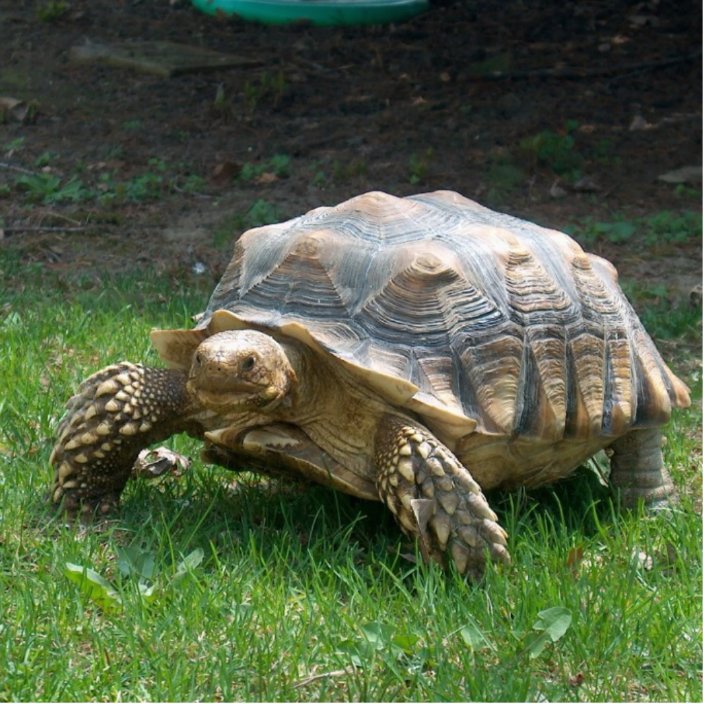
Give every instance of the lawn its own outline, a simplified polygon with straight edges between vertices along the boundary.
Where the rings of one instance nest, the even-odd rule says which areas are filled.
[[[676,327],[668,310],[646,317],[650,330],[693,391],[693,407],[677,413],[667,430],[665,456],[682,498],[675,510],[654,515],[618,510],[589,467],[551,490],[495,494],[490,498],[510,536],[511,567],[490,568],[482,585],[472,585],[456,574],[413,562],[414,550],[380,504],[369,504],[325,489],[281,485],[247,474],[238,475],[199,463],[197,442],[178,436],[169,445],[195,461],[181,479],[134,480],[126,492],[118,516],[88,527],[67,524],[46,502],[53,474],[47,462],[63,404],[84,376],[104,365],[124,358],[157,363],[147,337],[151,327],[186,327],[205,304],[211,287],[202,277],[124,276],[97,284],[91,277],[67,279],[0,249],[2,292],[0,315],[0,701],[53,700],[268,700],[701,701],[702,645],[701,438],[700,311],[680,311]],[[641,291],[635,305],[649,307],[648,293]]]

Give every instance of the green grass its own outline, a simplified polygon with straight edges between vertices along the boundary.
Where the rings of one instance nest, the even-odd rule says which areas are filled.
[[[174,191],[190,193],[207,189],[207,183],[203,177],[189,172],[183,165],[170,165],[158,158],[149,158],[146,169],[128,178],[121,178],[115,170],[104,167],[91,176],[76,169],[77,173],[65,178],[55,173],[42,171],[20,175],[6,183],[0,185],[0,201],[13,197],[17,203],[55,205],[96,203],[100,205],[149,202],[165,196]],[[56,153],[44,152],[35,159],[35,166],[45,167],[56,159]],[[277,176],[284,167],[272,158],[272,162],[278,167]]]
[[[678,212],[664,210],[645,217],[635,218],[618,217],[607,221],[596,221],[592,219],[586,219],[570,230],[580,241],[590,245],[602,240],[615,244],[622,244],[638,240],[639,242],[651,247],[682,244],[694,241],[700,241],[702,237],[702,213],[684,209]]]
[[[558,175],[574,181],[581,175],[580,171],[584,163],[584,158],[578,150],[574,134],[578,124],[573,121],[567,121],[563,129],[559,131],[548,130],[523,138],[520,143],[520,152],[524,158],[535,166],[540,166],[548,169]]]
[[[513,565],[489,570],[483,585],[471,585],[453,572],[411,563],[403,555],[414,552],[384,508],[320,488],[302,490],[195,464],[179,481],[131,482],[118,516],[89,528],[65,524],[45,502],[52,475],[47,463],[62,405],[86,373],[123,358],[156,363],[147,339],[149,328],[190,326],[190,315],[202,309],[210,292],[198,279],[137,276],[108,280],[100,290],[92,278],[67,282],[0,249],[2,292],[0,319],[0,667],[0,700],[219,700],[580,701],[607,700],[698,701],[701,696],[701,519],[697,512],[701,423],[700,378],[689,375],[696,401],[692,409],[677,413],[669,429],[666,456],[683,499],[675,512],[651,516],[614,510],[608,493],[587,470],[549,490],[495,494],[490,498],[509,533]],[[67,562],[93,570],[116,590],[103,607],[65,573]],[[179,436],[169,443],[178,451],[197,458],[198,444]],[[540,613],[559,607],[560,623]],[[688,327],[676,335],[695,335]]]

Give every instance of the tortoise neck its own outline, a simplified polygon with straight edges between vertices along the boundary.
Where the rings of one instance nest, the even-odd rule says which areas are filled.
[[[299,414],[308,415],[309,409],[316,405],[316,400],[324,396],[323,379],[327,376],[321,373],[324,363],[316,353],[300,342],[294,341],[285,341],[280,343],[296,376],[296,380],[291,389],[286,400],[281,406],[286,416],[292,416],[291,420]]]

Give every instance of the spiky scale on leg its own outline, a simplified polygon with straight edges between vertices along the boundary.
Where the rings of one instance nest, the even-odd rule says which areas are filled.
[[[391,510],[406,533],[419,539],[420,549],[425,559],[444,563],[446,554],[452,559],[459,571],[477,577],[483,572],[486,552],[493,561],[510,562],[506,546],[506,533],[499,525],[479,486],[459,460],[426,429],[412,421],[393,416],[385,416],[380,424],[375,441],[376,445],[377,487],[381,498]]]
[[[176,432],[196,430],[188,419],[189,403],[185,385],[186,377],[183,371],[151,368],[125,362],[103,369],[85,380],[67,404],[67,411],[58,428],[58,440],[50,459],[56,471],[51,499],[56,503],[63,502],[64,508],[71,513],[95,510],[105,514],[116,505],[138,455],[143,448]]]

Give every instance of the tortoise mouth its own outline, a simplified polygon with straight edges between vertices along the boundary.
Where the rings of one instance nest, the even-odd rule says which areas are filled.
[[[208,388],[189,380],[188,384],[190,392],[206,407],[236,409],[240,408],[244,409],[261,405],[261,400],[262,389],[253,385],[245,384],[229,384],[222,388]]]
[[[187,384],[189,393],[198,400],[201,405],[207,408],[229,413],[233,411],[262,410],[268,408],[279,400],[281,395],[275,387],[265,386],[240,381],[224,380],[219,386],[213,383],[203,386],[198,379],[190,378]]]

